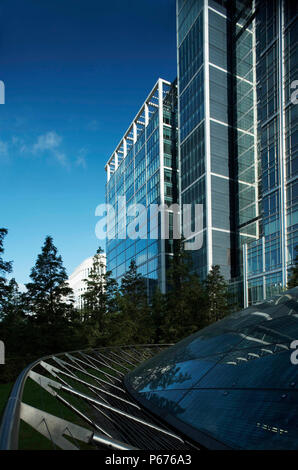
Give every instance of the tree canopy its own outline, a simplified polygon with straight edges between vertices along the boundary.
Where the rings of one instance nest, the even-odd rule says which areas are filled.
[[[30,274],[31,282],[26,284],[27,292],[26,297],[28,313],[34,317],[38,323],[49,324],[61,323],[61,321],[71,319],[73,307],[73,300],[69,297],[73,293],[67,282],[68,278],[63,263],[62,258],[58,253],[58,249],[54,246],[52,237],[47,236],[41,251],[37,258],[35,265],[32,269]]]
[[[0,228],[0,311],[3,307],[3,305],[6,301],[6,297],[9,289],[7,285],[6,275],[11,272],[12,268],[12,262],[8,262],[3,260],[4,246],[4,239],[8,232],[6,228]]]
[[[87,288],[81,296],[83,307],[79,309],[74,307],[73,293],[67,282],[67,274],[61,258],[51,236],[47,236],[30,274],[30,282],[26,284],[27,291],[21,294],[15,280],[6,281],[6,276],[12,269],[11,263],[3,260],[3,242],[8,230],[0,229],[0,338],[6,343],[8,355],[8,365],[0,369],[0,382],[13,380],[19,371],[33,360],[44,355],[70,350],[113,345],[176,342],[226,315],[230,310],[227,286],[218,266],[213,266],[205,281],[201,281],[193,269],[191,258],[188,253],[184,251],[183,242],[177,241],[167,272],[167,293],[162,293],[157,286],[155,293],[150,297],[147,291],[147,280],[139,273],[135,260],[131,260],[129,267],[119,283],[112,277],[112,272],[106,270],[102,248],[96,251],[88,277],[84,281]]]
[[[296,246],[295,249],[296,252],[295,263],[294,267],[291,269],[290,276],[288,282],[288,287],[289,289],[298,286],[298,246]]]

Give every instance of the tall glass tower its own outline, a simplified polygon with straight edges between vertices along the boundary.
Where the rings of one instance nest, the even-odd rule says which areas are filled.
[[[179,122],[179,154],[181,202],[204,203],[204,244],[202,249],[193,253],[194,268],[203,279],[213,264],[219,264],[224,275],[239,301],[245,305],[267,297],[286,286],[287,271],[293,262],[295,241],[295,184],[297,177],[295,137],[297,133],[297,107],[290,102],[290,89],[297,61],[297,8],[291,0],[260,1],[234,0],[177,0],[178,94]]]
[[[136,261],[138,271],[143,277],[146,282],[149,297],[158,285],[163,293],[166,289],[166,268],[173,249],[173,240],[161,240],[160,235],[160,227],[161,219],[150,217],[150,205],[171,204],[177,201],[178,194],[177,175],[177,86],[160,78],[151,91],[113,153],[106,165],[107,178],[106,189],[106,203],[111,205],[115,211],[116,217],[114,221],[108,221],[107,236],[107,269],[112,271],[113,277],[119,281],[128,269],[132,258]],[[139,230],[141,235],[134,239],[128,236],[127,230],[132,218],[127,212],[128,207],[133,204],[141,204],[147,208],[147,219]],[[152,238],[149,234],[156,222],[158,238]],[[119,197],[125,197],[125,207],[119,203]]]
[[[153,203],[203,204],[204,209],[202,233],[195,233],[194,213],[187,232],[192,234],[187,242],[202,234],[203,244],[202,249],[190,251],[195,270],[203,280],[213,265],[218,264],[237,301],[245,306],[271,296],[286,287],[289,271],[293,265],[297,240],[297,108],[296,99],[291,99],[295,87],[297,62],[297,5],[293,0],[176,0],[178,81],[176,85],[159,79],[106,165],[107,174],[106,199],[116,209],[118,196],[125,195],[127,204],[131,202],[141,203],[148,207]],[[173,248],[172,240],[148,239],[107,240],[107,265],[119,280],[127,270],[131,259],[136,259],[139,271],[146,279],[149,294],[158,283],[162,291],[166,292],[166,271]],[[117,214],[116,227],[126,227],[128,221],[121,212]],[[182,210],[182,226],[186,225]],[[150,231],[150,219],[146,225]]]
[[[256,70],[258,105],[258,148],[259,170],[260,237],[257,241],[244,246],[244,306],[271,296],[286,287],[289,270],[295,258],[295,248],[298,244],[298,194],[297,173],[298,169],[297,148],[298,123],[297,119],[298,107],[291,99],[293,83],[297,76],[298,53],[297,48],[298,27],[297,16],[298,11],[297,3],[290,0],[257,1],[255,6],[256,22]]]
[[[222,272],[227,280],[234,280],[234,286],[242,290],[241,280],[242,268],[240,247],[244,243],[258,238],[258,197],[256,128],[257,124],[255,78],[255,46],[254,19],[247,21],[246,12],[239,12],[231,2],[217,2],[210,0],[178,0],[177,7],[179,134],[181,182],[180,190],[182,203],[197,202],[204,204],[204,244],[202,249],[193,253],[194,266],[201,278],[205,278],[212,265],[219,264]]]

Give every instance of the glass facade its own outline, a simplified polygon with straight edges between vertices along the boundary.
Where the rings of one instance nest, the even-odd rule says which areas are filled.
[[[197,272],[204,278],[213,264],[220,264],[223,275],[230,283],[231,291],[239,302],[249,303],[266,297],[267,293],[286,287],[288,271],[293,264],[297,242],[297,107],[291,103],[291,88],[297,64],[297,5],[289,0],[259,1],[184,0],[177,3],[179,135],[179,156],[181,180],[181,202],[199,202],[204,204],[204,245],[200,252],[192,253]]]
[[[257,196],[255,124],[256,120],[256,101],[253,70],[254,60],[253,50],[254,40],[254,31],[252,21],[241,24],[238,12],[230,6],[225,6],[225,2],[204,1],[198,2],[185,1],[177,3],[178,53],[179,125],[181,184],[181,203],[197,202],[204,204],[204,245],[200,252],[192,253],[196,271],[204,279],[213,264],[220,264],[222,272],[227,280],[238,279],[241,273],[241,244],[248,239],[255,239],[257,235]]]
[[[181,204],[203,204],[204,211],[203,236],[204,241],[201,250],[191,251],[194,268],[201,277],[205,277],[207,261],[206,230],[206,157],[205,120],[205,88],[204,61],[204,1],[199,1],[177,2],[178,63],[178,90],[179,112],[179,156]],[[190,220],[193,227],[195,220]]]
[[[190,336],[151,359],[147,361],[125,377],[125,383],[128,389],[141,404],[203,447],[214,449],[228,448],[237,449],[255,449],[259,450],[298,449],[296,436],[298,430],[297,415],[298,411],[297,376],[297,366],[291,360],[292,348],[291,344],[298,336],[298,287],[269,300],[236,313]]]
[[[177,174],[177,100],[176,83],[172,84],[163,80],[159,79],[133,122],[108,162],[106,168],[108,180],[106,186],[106,202],[114,208],[116,215],[115,223],[108,223],[107,234],[107,269],[112,271],[113,276],[118,282],[129,268],[131,260],[135,260],[138,271],[143,277],[146,282],[149,297],[158,285],[165,292],[166,267],[167,259],[172,253],[173,246],[170,240],[160,240],[160,217],[157,221],[158,238],[151,238],[149,233],[155,229],[156,218],[150,218],[149,204],[171,204],[177,201],[178,193]],[[139,234],[136,239],[130,239],[127,229],[134,216],[127,215],[127,208],[132,204],[141,204],[148,208],[146,218],[138,229]],[[126,196],[126,211],[118,203],[118,196]],[[117,236],[121,230],[122,237]]]
[[[258,106],[258,126],[257,130],[259,153],[259,205],[261,210],[260,231],[260,238],[257,243],[247,245],[246,260],[247,271],[245,287],[247,304],[266,297],[275,291],[279,291],[286,286],[289,269],[293,264],[295,257],[295,247],[298,243],[297,196],[298,196],[297,173],[298,164],[297,155],[298,150],[297,143],[298,128],[297,117],[297,106],[291,103],[291,85],[297,65],[297,3],[286,0],[260,1],[256,6],[256,41],[257,61],[256,65]],[[255,290],[256,283],[260,286],[258,296]]]
[[[297,63],[297,5],[290,0],[230,0],[176,0],[178,61],[177,101],[168,82],[161,81],[163,88],[160,95],[157,86],[117,148],[108,164],[107,201],[115,207],[117,196],[124,195],[128,201],[145,204],[159,203],[203,204],[203,248],[191,252],[195,271],[204,279],[213,265],[218,264],[237,302],[246,306],[286,287],[288,274],[294,262],[297,243],[298,195],[297,172],[297,112],[298,106],[291,103],[291,85],[295,79]],[[121,279],[132,258],[136,259],[140,271],[151,285],[158,283],[165,292],[167,258],[172,253],[173,243],[159,240],[108,240],[107,263],[117,279]],[[130,221],[119,214],[115,227],[126,225]],[[196,224],[191,220],[191,231]]]

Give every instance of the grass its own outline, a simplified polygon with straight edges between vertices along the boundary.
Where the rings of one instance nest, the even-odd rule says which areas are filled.
[[[13,383],[8,383],[6,384],[0,384],[0,421],[2,418],[2,416],[8,399],[12,389],[13,385]]]
[[[35,407],[45,411],[51,414],[86,428],[90,428],[88,424],[81,419],[68,408],[61,403],[54,397],[29,378],[26,382],[22,399],[22,401]],[[56,448],[51,441],[35,430],[25,422],[21,421],[20,423],[19,438],[19,450],[52,450]],[[9,383],[7,384],[0,384],[0,422],[8,399],[14,383]],[[86,448],[90,449],[90,446],[87,446],[83,443],[77,443],[82,449]],[[70,399],[68,395],[67,399],[75,405],[76,398]],[[82,402],[80,407],[76,406],[82,409]]]
[[[89,425],[54,397],[29,378],[26,383],[23,395],[23,402],[53,415],[71,422],[85,428],[90,429]],[[21,421],[19,444],[19,449],[30,450],[51,450],[56,448],[51,441],[36,431],[27,424]],[[82,403],[76,403],[78,400],[74,397],[70,397],[60,391],[59,394],[68,400],[73,405],[82,410]],[[90,446],[86,446],[82,443],[77,442],[76,445],[78,445],[82,448],[90,448]]]
[[[71,410],[59,401],[53,396],[34,382],[31,378],[28,378],[25,385],[23,394],[22,401],[34,407],[88,429],[92,429],[87,423]],[[50,450],[55,448],[50,439],[43,436],[26,423],[21,420],[19,435],[19,449],[24,450]],[[110,382],[105,373],[113,377],[119,375],[109,368],[102,365],[100,370],[95,370],[86,366],[87,371],[94,376],[94,378],[88,377],[82,372],[77,370],[75,372],[78,377],[100,387],[100,384],[96,381],[95,377],[102,379],[108,382]],[[83,414],[92,416],[92,410],[88,404],[74,396],[59,390],[59,394],[71,404],[80,410]],[[11,391],[14,383],[0,384],[0,420]],[[77,390],[92,396],[92,392],[84,385],[72,379],[67,378],[67,382]],[[85,449],[90,449],[89,445],[77,442],[80,448]],[[122,372],[127,372],[117,365],[113,363],[113,368]],[[42,375],[48,376],[48,373],[42,370]],[[134,367],[127,365],[129,369]]]

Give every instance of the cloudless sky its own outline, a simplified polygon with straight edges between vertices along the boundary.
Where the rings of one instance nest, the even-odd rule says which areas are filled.
[[[176,74],[175,0],[2,0],[0,8],[0,80],[4,81],[6,89],[6,103],[0,107],[0,226],[10,230],[5,240],[5,260],[13,260],[14,276],[19,283],[28,282],[30,272],[46,236],[52,235],[69,275],[85,258],[94,254],[99,244],[105,249],[104,243],[95,237],[95,207],[105,201],[105,164],[148,94],[159,77],[172,81]]]

